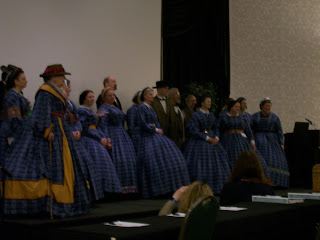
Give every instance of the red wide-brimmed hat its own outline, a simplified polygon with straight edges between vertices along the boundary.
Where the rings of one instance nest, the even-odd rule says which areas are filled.
[[[47,67],[44,73],[40,74],[40,77],[47,77],[56,76],[67,75],[71,75],[70,73],[66,72],[62,65],[60,64],[53,64],[55,65],[51,65],[47,66]]]

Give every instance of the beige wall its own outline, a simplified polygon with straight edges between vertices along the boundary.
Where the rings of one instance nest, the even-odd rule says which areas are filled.
[[[253,113],[259,111],[259,103],[263,97],[269,96],[273,102],[273,110],[281,119],[284,132],[292,132],[296,121],[305,121],[305,117],[312,121],[320,128],[320,51],[320,0],[230,0],[230,40],[231,62],[231,97],[236,98],[240,96],[246,97],[248,101],[248,112]],[[315,128],[310,126],[309,130]]]
[[[43,81],[39,76],[48,64],[61,63],[72,74],[69,78],[72,83],[71,99],[77,104],[80,92],[87,89],[93,90],[97,94],[101,92],[103,79],[110,74],[115,76],[118,81],[118,87],[117,94],[125,110],[132,105],[131,99],[135,92],[147,86],[153,86],[156,81],[160,79],[161,2],[156,0],[28,0],[12,0],[8,1],[1,1],[0,14],[0,65],[13,64],[23,68],[28,80],[28,85],[24,92],[27,98],[34,103],[34,94]]]

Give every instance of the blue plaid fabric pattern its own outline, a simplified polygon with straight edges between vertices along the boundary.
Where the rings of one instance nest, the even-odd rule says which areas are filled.
[[[8,142],[7,137],[11,137],[15,138],[21,134],[23,127],[28,119],[27,114],[28,116],[29,104],[25,98],[13,90],[9,90],[4,97],[4,107],[6,111],[9,108],[15,107],[20,109],[21,117],[8,119],[4,120],[1,125],[0,130],[0,164],[1,164],[6,155],[8,147]]]
[[[79,119],[81,123],[82,127],[82,137],[85,148],[87,149],[93,159],[94,163],[96,167],[96,174],[98,177],[98,186],[102,186],[102,191],[106,193],[121,192],[121,184],[114,165],[108,151],[100,142],[104,135],[99,129],[90,129],[89,126],[92,125],[96,125],[98,120],[96,115],[90,110],[84,107],[80,106],[78,110]]]
[[[227,152],[229,158],[229,162],[232,169],[240,153],[247,150],[254,151],[250,143],[250,138],[253,137],[253,134],[249,124],[244,115],[239,114],[238,116],[232,117],[225,112],[219,116],[219,125],[221,136],[220,140],[224,148]],[[265,174],[268,179],[270,177],[270,173],[265,161],[265,160],[258,150],[255,151],[259,158]],[[243,130],[246,136],[244,136],[240,133],[232,133],[224,134],[228,130],[235,130]]]
[[[128,128],[128,133],[131,138],[136,151],[137,153],[140,133],[138,119],[138,114],[137,116],[138,110],[138,105],[133,105],[127,110],[126,119],[126,120]]]
[[[75,151],[79,160],[80,166],[90,184],[90,190],[92,193],[94,199],[100,199],[104,197],[104,195],[99,177],[96,172],[97,172],[95,164],[93,159],[88,151],[84,146],[83,137],[78,140],[72,139],[75,149]],[[73,131],[82,131],[82,127],[80,121],[76,121],[75,116],[79,119],[77,108],[74,103],[71,101],[67,102],[66,109],[74,116],[70,116],[68,112],[65,114],[68,125],[71,132],[71,137]],[[73,117],[73,121],[69,120]]]
[[[156,114],[152,108],[147,106],[144,103],[139,105],[138,115],[138,119],[141,137],[139,141],[138,156],[138,170],[140,191],[143,198],[149,198],[173,192],[182,186],[189,185],[190,182],[187,165],[183,155],[174,142],[164,135],[160,136],[156,131],[156,127],[160,129],[160,127]]]
[[[138,188],[137,177],[137,159],[135,149],[131,139],[128,134],[124,127],[125,118],[125,114],[118,108],[114,106],[103,104],[98,110],[106,112],[103,116],[99,117],[98,124],[98,129],[101,130],[106,138],[111,138],[112,143],[111,156],[121,183],[122,191],[124,193],[132,193],[137,192]]]
[[[25,124],[20,137],[15,139],[9,147],[7,156],[4,162],[5,167],[13,176],[10,180],[32,180],[36,181],[45,177],[52,179],[52,183],[62,184],[64,179],[63,172],[62,141],[62,132],[58,120],[60,117],[50,114],[53,112],[64,114],[65,109],[62,101],[47,91],[39,90],[36,96],[33,113],[29,121]],[[91,202],[90,193],[87,187],[85,175],[82,171],[74,147],[68,125],[65,120],[61,117],[63,130],[67,138],[68,143],[73,163],[75,176],[74,195],[74,204],[65,204],[57,203],[53,198],[53,214],[59,217],[73,216],[89,212]],[[33,200],[21,199],[5,199],[5,214],[32,214],[50,211],[50,197],[45,197]],[[52,144],[52,153],[50,158],[49,143],[43,136],[45,129],[49,127],[52,122],[53,125],[54,140]],[[50,162],[52,158],[52,167]],[[51,85],[54,89],[58,92],[55,88]]]
[[[272,182],[276,185],[285,187],[289,187],[289,182],[290,176],[286,156],[284,151],[281,147],[283,143],[284,138],[281,123],[279,118],[275,113],[271,113],[265,117],[260,111],[252,115],[252,129],[254,133],[256,144],[256,146],[264,158],[269,169]]]
[[[247,112],[245,112],[245,115],[244,113],[246,119],[248,122],[251,128],[252,128],[252,115]]]
[[[220,142],[215,145],[210,144],[206,139],[207,136],[212,138],[219,137],[219,129],[218,122],[212,113],[206,114],[200,111],[196,111],[186,126],[186,130],[190,137],[186,144],[184,155],[187,162],[191,181],[204,181],[208,183],[215,195],[220,193],[224,184],[231,173],[231,167],[230,167],[227,153]]]

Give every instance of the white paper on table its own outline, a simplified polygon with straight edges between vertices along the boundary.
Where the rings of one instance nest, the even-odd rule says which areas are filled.
[[[185,217],[186,213],[182,213],[178,212],[174,214],[169,214],[165,216],[176,217],[181,217],[181,218]]]
[[[247,210],[247,208],[232,207],[220,206],[220,210],[233,211],[238,211]]]
[[[149,226],[150,224],[143,223],[129,222],[119,221],[115,221],[110,223],[107,222],[103,224],[109,226],[124,227],[140,227]]]

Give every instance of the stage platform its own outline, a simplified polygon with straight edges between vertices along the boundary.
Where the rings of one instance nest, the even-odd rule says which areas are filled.
[[[111,201],[94,203],[89,213],[73,217],[63,218],[55,218],[51,220],[49,215],[47,216],[42,215],[40,216],[5,216],[3,221],[0,224],[0,240],[14,239],[12,237],[23,237],[23,239],[49,239],[48,233],[54,228],[57,228],[71,226],[78,226],[109,221],[114,221],[120,219],[127,219],[152,216],[157,215],[161,207],[166,203],[167,199],[137,199],[135,200],[119,200],[112,202]]]
[[[109,222],[119,220],[139,219],[139,221],[148,220],[161,223],[162,219],[154,218],[157,215],[161,207],[166,203],[167,199],[137,199],[135,200],[121,200],[113,202],[104,202],[94,203],[91,210],[88,214],[67,218],[55,218],[51,221],[50,216],[38,216],[34,217],[26,216],[6,216],[0,225],[0,240],[4,240],[16,238],[22,238],[27,240],[50,239],[59,239],[63,234],[68,232],[64,237],[68,236],[68,238],[60,238],[62,239],[86,239],[83,234],[74,234],[74,238],[70,234],[70,229],[77,229],[88,228],[88,226],[101,226],[105,222]],[[275,190],[277,196],[287,196],[287,192],[311,192],[311,189],[290,189],[286,190]],[[182,222],[181,218],[176,220],[169,220],[174,222],[174,230],[176,235],[178,229]],[[131,239],[136,239],[133,235]],[[96,238],[87,238],[91,240]],[[155,235],[153,239],[157,239]]]

